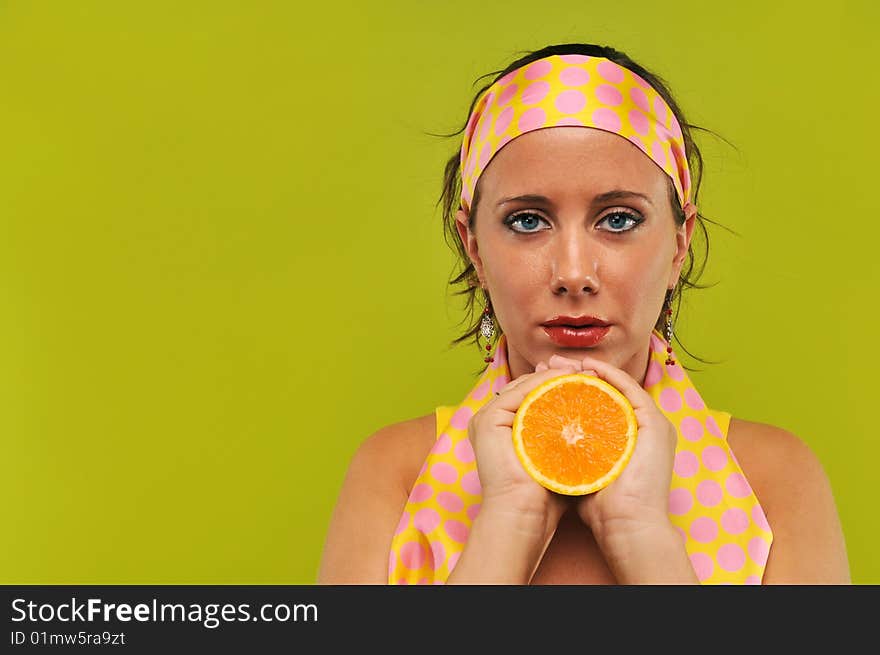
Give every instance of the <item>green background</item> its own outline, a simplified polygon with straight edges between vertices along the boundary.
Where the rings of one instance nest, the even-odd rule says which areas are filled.
[[[451,348],[465,305],[446,288],[456,263],[443,238],[437,201],[444,162],[459,144],[425,134],[460,128],[478,77],[544,44],[581,41],[613,45],[666,78],[691,121],[719,132],[737,148],[709,136],[698,137],[707,161],[700,209],[740,235],[713,228],[706,282],[719,283],[686,299],[677,329],[687,347],[715,364],[692,376],[709,404],[741,417],[780,425],[803,438],[821,459],[835,489],[855,583],[880,583],[877,510],[876,346],[878,93],[876,83],[878,10],[875,3],[554,2],[418,3],[179,2],[0,2],[0,492],[0,583],[313,583],[333,505],[351,453],[374,430],[461,400],[483,355],[472,343]]]

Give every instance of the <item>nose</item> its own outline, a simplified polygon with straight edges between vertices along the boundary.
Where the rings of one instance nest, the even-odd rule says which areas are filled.
[[[552,257],[552,286],[555,294],[561,295],[596,294],[599,289],[599,270],[596,244],[590,243],[590,237],[579,230],[572,230],[570,234],[562,236],[554,246]]]

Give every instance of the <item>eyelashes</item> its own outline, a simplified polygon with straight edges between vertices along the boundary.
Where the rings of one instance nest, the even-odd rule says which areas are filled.
[[[602,217],[597,225],[607,224],[610,228],[600,228],[614,234],[621,234],[631,231],[639,226],[645,219],[638,214],[630,211],[617,210],[609,213]],[[512,214],[504,220],[504,225],[510,227],[511,231],[523,234],[536,233],[544,230],[534,229],[514,229],[510,226],[518,223],[522,228],[525,224],[533,225],[538,221],[548,222],[543,216],[531,211],[523,211]]]

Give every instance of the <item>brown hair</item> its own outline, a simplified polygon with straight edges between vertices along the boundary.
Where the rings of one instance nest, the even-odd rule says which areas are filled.
[[[699,149],[692,138],[692,130],[710,131],[687,122],[682,112],[662,78],[648,71],[622,52],[607,46],[576,43],[548,46],[526,54],[499,71],[494,71],[477,78],[474,83],[494,75],[492,81],[481,87],[472,100],[464,123],[460,129],[450,134],[434,134],[433,136],[450,137],[462,134],[473,109],[482,94],[499,79],[529,63],[553,55],[576,54],[606,58],[637,74],[650,84],[664,100],[677,118],[681,128],[691,174],[694,204],[696,205],[702,177],[703,160]],[[452,341],[451,346],[472,338],[479,348],[480,325],[482,308],[476,308],[476,295],[481,286],[474,267],[455,227],[455,215],[460,206],[461,187],[459,149],[446,162],[442,192],[437,204],[442,206],[445,239],[458,256],[462,271],[450,279],[450,286],[464,284],[466,288],[455,291],[455,295],[466,295],[466,316],[462,322],[469,321],[469,325],[463,334]],[[707,288],[714,285],[701,285],[696,282],[704,271],[708,256],[709,244],[706,222],[717,224],[698,211],[696,222],[704,242],[705,252],[701,258],[697,258],[692,240],[672,300],[675,319],[680,308],[682,291],[688,288]],[[674,219],[679,226],[684,223],[685,217],[676,195],[675,188],[670,179],[669,187]],[[474,228],[480,197],[480,185],[478,181],[473,198],[473,204],[468,220],[469,228]],[[663,334],[665,321],[662,311],[654,325]],[[692,358],[705,362],[686,349],[676,334],[674,338]],[[496,339],[502,331],[496,320]],[[485,290],[486,301],[492,303]]]

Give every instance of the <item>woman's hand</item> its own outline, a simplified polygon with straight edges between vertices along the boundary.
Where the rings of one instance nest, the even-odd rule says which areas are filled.
[[[668,500],[677,436],[675,428],[661,412],[649,394],[627,373],[611,365],[591,357],[574,360],[555,355],[548,361],[551,366],[575,366],[577,370],[596,376],[606,381],[622,392],[634,408],[638,424],[638,434],[635,448],[630,460],[618,478],[606,487],[594,493],[578,498],[576,504],[578,515],[590,527],[600,544],[605,537],[635,534],[648,528],[668,527]],[[549,365],[541,362],[536,367],[536,371],[546,371]]]
[[[695,584],[699,583],[683,543],[668,517],[668,501],[677,437],[676,429],[660,411],[649,394],[625,371],[591,357],[575,362],[577,369],[605,380],[622,392],[634,408],[638,426],[637,442],[630,460],[617,479],[598,492],[580,497],[575,501],[578,515],[590,528],[609,567],[619,584]],[[571,360],[555,356],[550,359],[550,365],[571,364]],[[547,364],[539,363],[535,371],[544,370]]]
[[[468,435],[474,451],[483,497],[480,515],[488,511],[499,511],[516,515],[520,519],[533,516],[537,523],[543,523],[551,536],[568,504],[569,499],[549,491],[534,480],[524,469],[515,452],[512,439],[512,427],[515,414],[528,393],[547,380],[566,374],[576,372],[576,367],[571,364],[523,375],[510,382],[499,394],[481,407],[471,418],[468,425]]]

